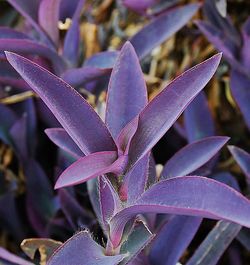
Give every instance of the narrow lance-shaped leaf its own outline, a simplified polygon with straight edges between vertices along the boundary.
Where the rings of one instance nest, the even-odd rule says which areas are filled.
[[[27,140],[27,116],[25,115],[24,114],[21,118],[14,123],[10,130],[10,134],[13,140],[17,154],[19,157],[19,159],[28,159],[29,154],[28,149]]]
[[[23,259],[13,254],[1,247],[0,248],[0,261],[2,264],[2,261],[5,262],[7,261],[11,263],[7,263],[10,264],[27,265],[34,265],[34,264]]]
[[[121,211],[114,216],[111,221],[111,228],[110,232],[112,242],[115,248],[119,245],[124,227],[129,220],[137,214],[150,212],[157,213],[166,213],[182,215],[198,216],[206,218],[217,219],[222,219],[237,223],[250,228],[250,202],[237,191],[217,181],[202,177],[192,176],[186,177],[177,177],[162,181],[154,185],[145,192],[135,203],[135,204]]]
[[[2,104],[0,104],[0,136],[1,140],[10,145],[13,144],[9,131],[10,128],[17,120],[18,119],[16,115],[11,109],[6,106]]]
[[[248,183],[250,183],[250,154],[240,148],[239,148],[235,146],[229,146],[228,148],[231,153],[238,164],[244,173],[247,178]]]
[[[117,51],[105,51],[103,52],[102,52],[95,54],[89,58],[85,60],[83,66],[86,67],[91,67],[103,69],[112,69],[119,55],[119,52]]]
[[[59,30],[58,26],[59,16],[60,6],[61,0],[41,0],[39,7],[38,14],[38,16],[39,24],[48,35],[54,43],[56,45],[58,44],[59,40]]]
[[[81,158],[75,162],[62,173],[57,180],[55,188],[59,188],[67,186],[79,184],[87,181],[88,180],[112,171],[110,171],[113,163],[117,160],[117,152],[113,151],[107,151],[105,152],[93,153],[87,156]]]
[[[241,56],[243,63],[248,70],[250,67],[250,53],[249,49],[250,35],[250,18],[248,18],[244,24],[242,30],[243,43],[241,52]]]
[[[71,25],[66,34],[64,41],[63,52],[63,56],[68,59],[69,62],[74,66],[76,66],[78,61],[79,54],[80,34],[79,18],[80,18],[81,11],[85,3],[85,0],[80,0],[77,5],[73,16]],[[61,7],[63,3],[63,1],[62,0],[61,1]]]
[[[0,51],[2,52],[6,50],[12,52],[16,52],[24,54],[33,55],[38,55],[43,57],[47,59],[51,62],[55,72],[60,75],[65,69],[66,65],[64,61],[56,52],[44,45],[36,42],[32,40],[24,39],[1,39],[0,46]]]
[[[100,177],[99,191],[101,211],[103,221],[102,223],[106,226],[103,228],[107,230],[107,231],[104,232],[108,233],[108,228],[108,224],[112,216],[122,208],[121,203],[121,202],[117,193],[107,177],[103,176]]]
[[[232,21],[229,16],[225,17],[225,18],[221,16],[219,12],[218,12],[215,4],[215,0],[211,1],[209,0],[205,0],[203,7],[203,11],[209,22],[212,25],[220,31],[222,35],[222,39],[226,40],[230,40],[229,41],[231,48],[236,48],[237,46],[238,48],[241,43],[241,37],[237,29],[233,26]]]
[[[103,221],[101,210],[100,199],[100,191],[99,193],[100,187],[100,177],[92,179],[91,179],[86,183],[87,185],[88,194],[90,199],[91,204],[97,218],[99,223],[104,230],[105,226],[105,224],[104,226]]]
[[[219,259],[232,241],[237,235],[241,229],[241,225],[233,223],[223,221],[219,221],[216,225],[201,244],[187,263],[187,265],[214,265],[218,264]]]
[[[124,176],[124,178],[123,182],[119,191],[119,194],[122,199],[127,201],[127,204],[131,204],[145,191],[147,183],[149,166],[149,161],[150,153],[149,153],[138,162],[135,167]]]
[[[206,137],[215,135],[215,130],[214,125],[213,118],[209,109],[208,104],[204,91],[201,91],[187,108],[184,112],[184,120],[185,128],[187,135],[187,139],[189,143],[203,138]]]
[[[57,206],[56,205],[52,187],[47,176],[38,162],[30,158],[24,165],[24,173],[26,177],[27,181],[27,192],[26,201],[28,216],[31,223],[34,228],[40,237],[48,236],[46,229],[48,222],[54,215],[57,210]]]
[[[7,27],[1,27],[0,25],[0,39],[13,39],[11,38],[16,39],[31,39],[30,36],[25,34],[25,33],[18,31],[15,30]]]
[[[120,253],[123,254],[130,254],[118,265],[124,265],[129,264],[133,265],[134,263],[133,262],[146,246],[151,242],[155,235],[151,233],[147,227],[141,222],[137,224],[136,224],[131,233],[128,237],[126,241],[121,245]]]
[[[63,49],[63,56],[74,66],[76,66],[78,61],[79,55],[79,49],[80,35],[80,31],[79,24],[77,19],[74,19],[72,22],[70,27],[65,37]]]
[[[84,156],[83,152],[82,152],[66,131],[62,128],[49,128],[51,129],[46,129],[45,132],[51,141],[56,144],[56,145],[70,154],[76,158],[80,158],[80,157]]]
[[[250,131],[250,114],[249,116],[250,110],[249,102],[250,98],[250,88],[249,90],[250,84],[250,77],[247,76],[239,71],[235,69],[232,69],[230,75],[230,86],[232,93],[233,96],[239,107],[241,111],[247,126]]]
[[[134,117],[140,113],[147,103],[147,90],[142,71],[136,54],[132,45],[127,41],[126,44],[122,47],[121,51],[112,71],[109,84],[108,91],[106,113],[106,123],[111,132],[115,140],[121,131]]]
[[[175,79],[148,104],[139,115],[138,128],[132,140],[129,152],[129,161],[131,167],[150,150],[159,140],[173,124],[182,113],[188,105],[200,91],[201,91],[211,78],[215,72],[221,59],[221,54],[219,54],[214,56],[202,63],[190,69]]]
[[[161,178],[163,179],[178,176],[183,176],[187,175],[191,173],[199,168],[211,159],[225,144],[229,139],[228,137],[221,137],[209,137],[195,142],[186,146],[177,152],[165,165],[161,174]]]
[[[7,0],[21,15],[25,17],[28,21],[35,29],[39,34],[42,40],[46,42],[48,44],[52,46],[52,44],[51,42],[43,30],[38,23],[38,12],[39,6],[41,2],[40,0],[22,0],[21,2],[18,0]]]
[[[66,263],[64,262],[70,260],[70,264],[81,265],[79,264],[94,265],[117,265],[126,255],[105,256],[104,249],[93,240],[90,236],[88,232],[82,231],[73,236],[60,247],[56,250],[46,265],[61,265]]]
[[[90,105],[75,90],[62,80],[38,65],[25,58],[13,53],[6,52],[7,59],[16,70],[31,87],[41,98],[50,109],[61,124],[83,152],[86,155],[97,151],[116,150],[115,144],[107,128],[100,118]]]
[[[235,49],[238,48],[239,50],[239,47],[235,47],[233,46],[231,41],[226,38],[221,36],[222,32],[213,25],[210,24],[206,22],[201,21],[197,20],[199,21],[196,21],[196,25],[200,28],[199,29],[206,37],[216,48],[218,51],[223,52],[223,54],[230,63],[232,66],[237,67],[238,70],[244,73],[247,71],[237,59],[236,53]]]
[[[198,20],[194,22],[198,27],[199,29],[206,37],[217,49],[217,50],[222,51],[224,56],[228,59],[233,61],[235,60],[234,56],[235,57],[234,53],[229,45],[226,41],[226,39],[222,38],[221,35],[220,30],[213,25],[212,25],[207,22],[206,22]]]
[[[170,37],[185,25],[197,11],[199,7],[199,4],[191,4],[182,7],[178,7],[170,11],[168,11],[154,19],[154,20],[133,36],[130,41],[134,47],[139,58],[142,59],[152,51],[155,47],[159,45]]]
[[[64,80],[72,86],[75,87],[79,87],[79,86],[91,81],[95,81],[94,80],[110,73],[111,71],[111,69],[105,69],[93,67],[84,66],[80,68],[74,68],[66,70],[62,75],[62,79]]]
[[[70,195],[70,193],[65,189],[61,189],[58,191],[61,208],[67,220],[74,230],[76,230],[80,227],[87,227],[93,223],[94,216],[83,208],[80,205],[74,197]]]
[[[174,216],[161,227],[151,245],[149,256],[152,265],[172,265],[177,263],[196,233],[201,223],[202,219],[198,217],[182,216]]]

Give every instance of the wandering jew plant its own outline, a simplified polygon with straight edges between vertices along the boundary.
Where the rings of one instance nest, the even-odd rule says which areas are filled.
[[[78,159],[57,178],[55,189],[79,184],[88,181],[89,195],[100,224],[106,238],[104,247],[95,242],[88,231],[81,231],[51,252],[47,264],[52,265],[64,264],[68,261],[73,264],[176,264],[197,231],[202,217],[233,222],[240,226],[250,227],[250,202],[236,190],[214,179],[191,174],[211,160],[228,140],[228,138],[219,136],[208,137],[192,142],[173,156],[166,164],[160,174],[156,174],[151,151],[155,145],[181,115],[188,105],[202,90],[214,74],[220,61],[220,53],[186,71],[170,83],[154,98],[148,102],[146,86],[136,52],[128,41],[120,51],[112,71],[109,83],[107,96],[105,121],[104,123],[95,111],[80,94],[64,81],[37,64],[21,56],[11,52],[6,52],[6,58],[13,67],[46,104],[63,127],[46,130],[47,135],[59,146]],[[163,254],[160,242],[164,239],[167,247],[172,250]],[[189,228],[190,233],[181,233],[184,226]],[[158,213],[168,214],[162,218],[160,222]],[[1,255],[7,257],[9,253],[5,252]],[[174,244],[178,232],[178,241]]]

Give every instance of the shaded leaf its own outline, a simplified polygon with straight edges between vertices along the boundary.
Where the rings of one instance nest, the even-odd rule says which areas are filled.
[[[168,11],[154,19],[154,20],[133,36],[130,40],[131,44],[133,45],[138,56],[141,59],[150,53],[155,47],[159,45],[170,37],[184,26],[191,18],[195,14],[199,8],[199,4],[191,4],[182,7],[178,7],[170,11]]]
[[[53,42],[57,45],[59,41],[59,30],[58,26],[59,16],[59,11],[61,0],[41,0],[40,2],[38,14],[38,20],[40,25],[43,29],[48,35]]]
[[[209,109],[208,104],[204,91],[201,91],[187,108],[184,112],[184,119],[185,129],[187,136],[188,141],[189,143],[206,137],[215,135],[215,131],[213,118]]]
[[[50,129],[46,129],[45,132],[51,141],[59,147],[67,152],[76,158],[79,158],[85,155],[81,151],[76,144],[68,134],[63,128],[48,128]]]
[[[231,242],[236,237],[242,227],[238,224],[223,221],[219,221],[199,247],[196,250],[194,254],[187,263],[187,265],[216,265],[218,261]]]
[[[178,151],[174,156],[169,159],[165,165],[161,174],[163,180],[164,179],[173,177],[178,176],[184,176],[189,174],[193,172],[199,168],[211,159],[226,143],[229,139],[228,137],[224,137],[220,136],[216,137],[208,137],[188,145]]]
[[[247,180],[250,184],[250,154],[245,151],[242,149],[235,146],[228,146],[228,148],[231,153],[238,164],[244,173],[247,178]]]
[[[158,232],[151,245],[149,256],[152,265],[172,265],[177,263],[191,241],[196,233],[201,223],[202,219],[197,217],[181,216],[174,216],[168,221],[164,224]]]

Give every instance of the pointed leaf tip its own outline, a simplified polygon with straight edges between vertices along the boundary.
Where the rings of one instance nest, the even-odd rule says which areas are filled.
[[[108,129],[99,116],[86,100],[73,88],[63,80],[37,64],[17,54],[9,52],[6,52],[7,59],[14,68],[30,86],[40,97],[52,112],[70,136],[85,155],[96,152],[110,150],[108,151],[116,150],[116,146],[112,137]]]
[[[108,88],[107,100],[106,117],[106,123],[111,132],[114,139],[116,139],[123,128],[133,119],[140,113],[147,103],[147,90],[146,85],[142,71],[140,65],[139,60],[133,47],[130,42],[126,42],[122,48],[112,71]]]
[[[160,139],[168,130],[197,95],[207,84],[214,74],[221,60],[221,54],[217,54],[203,62],[186,71],[175,79],[167,86],[151,101],[147,105],[141,112],[139,116],[138,128],[132,140],[129,152],[130,158],[130,168],[132,168],[136,162],[140,160]]]

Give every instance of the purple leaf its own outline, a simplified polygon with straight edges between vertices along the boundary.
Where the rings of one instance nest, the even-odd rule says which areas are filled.
[[[129,151],[130,146],[132,139],[135,134],[138,127],[138,124],[139,116],[135,116],[137,117],[135,118],[124,127],[120,132],[116,140],[116,144],[118,148],[118,153],[127,155]]]
[[[29,36],[22,32],[17,31],[13,29],[6,27],[0,27],[0,39],[30,39],[30,36]]]
[[[115,144],[107,128],[101,119],[93,109],[80,94],[78,94],[75,90],[62,80],[36,64],[31,62],[31,61],[13,53],[6,52],[6,56],[11,64],[23,78],[41,98],[47,106],[48,106],[55,116],[82,151],[86,155],[97,151],[116,150]]]
[[[208,265],[214,265],[218,264],[219,259],[235,237],[236,237],[240,230],[241,226],[237,224],[223,221],[219,221],[216,225],[201,244],[196,250],[194,254],[187,263],[187,265],[195,265],[199,264]]]
[[[228,148],[231,153],[238,164],[247,178],[247,180],[250,184],[250,154],[245,151],[242,149],[235,146],[229,146]]]
[[[41,0],[22,0],[22,3],[21,3],[17,0],[7,0],[10,4],[28,20],[32,24],[33,22],[38,20],[38,10]]]
[[[131,146],[129,151],[130,165],[131,167],[150,150],[159,140],[173,124],[197,94],[201,91],[211,78],[215,72],[220,61],[221,54],[218,54],[198,65],[197,65],[184,73],[175,79],[150,102],[139,115],[139,119],[138,128],[131,142]]]
[[[120,196],[122,199],[127,201],[127,204],[132,204],[145,190],[147,182],[148,175],[149,159],[150,153],[149,153],[138,162],[133,169],[129,171],[124,177],[124,179],[121,187],[119,191]]]
[[[152,265],[172,265],[177,263],[196,233],[201,223],[202,219],[197,217],[181,216],[174,216],[168,221],[164,224],[158,232],[151,245],[149,256]]]
[[[240,109],[245,121],[248,128],[249,130],[250,128],[250,114],[249,116],[250,110],[250,104],[249,106],[250,98],[250,88],[249,90],[250,84],[250,78],[249,78],[245,75],[234,68],[234,69],[231,70],[230,77],[230,86],[232,93],[232,94]]]
[[[84,66],[80,68],[77,68],[69,69],[62,74],[62,79],[74,87],[78,87],[88,82],[96,80],[96,79],[101,77],[110,73],[112,71],[109,69],[104,69],[93,67]]]
[[[184,113],[184,119],[185,129],[187,134],[187,138],[189,143],[203,138],[206,137],[215,135],[215,130],[214,125],[213,118],[209,109],[208,105],[204,91],[201,91],[193,101],[187,108]]]
[[[34,157],[35,149],[36,149],[37,137],[37,118],[36,113],[35,106],[34,102],[32,98],[28,99],[24,102],[24,110],[26,114],[27,112],[27,145],[29,153],[29,155]]]
[[[80,0],[77,5],[76,9],[73,16],[71,25],[66,34],[64,41],[63,51],[63,55],[72,65],[76,66],[79,58],[78,59],[79,53],[80,33],[79,20],[81,12],[82,9],[85,3],[85,0]],[[61,0],[61,6],[66,1]],[[70,2],[71,4],[72,6],[72,2]]]
[[[200,6],[199,4],[191,4],[183,7],[179,7],[160,15],[147,25],[130,39],[130,41],[134,47],[139,58],[142,59],[152,51],[155,47],[159,45],[170,37],[184,26],[192,17],[196,13]]]
[[[65,37],[63,49],[63,56],[74,66],[76,66],[79,58],[79,51],[80,35],[80,31],[78,19],[74,19],[72,22],[70,27]]]
[[[10,264],[26,265],[34,265],[34,264],[23,259],[13,254],[1,247],[0,248],[0,262],[3,258],[3,262],[7,261],[10,262],[12,263]]]
[[[126,44],[122,47],[121,51],[112,71],[109,84],[108,91],[106,113],[106,118],[105,116],[106,123],[111,132],[111,134],[115,140],[121,131],[133,118],[140,113],[147,103],[147,90],[142,71],[136,54],[132,45],[127,41]]]
[[[240,191],[240,188],[238,183],[235,177],[229,173],[227,172],[219,172],[221,173],[214,174],[209,176],[209,177],[225,184],[233,188],[238,191]]]
[[[192,176],[186,177],[177,177],[162,181],[154,185],[150,188],[131,206],[119,212],[111,219],[110,228],[111,239],[115,248],[120,242],[124,227],[131,218],[140,213],[146,213],[150,212],[155,213],[167,213],[172,214],[196,216],[215,219],[221,219],[231,221],[250,228],[250,202],[237,191],[217,181],[202,177]]]
[[[65,21],[66,18],[73,18],[73,17],[76,13],[79,6],[79,2],[83,0],[70,0],[72,1],[66,0],[61,0],[60,11],[60,19],[61,21]]]
[[[178,176],[184,176],[189,174],[193,172],[202,166],[207,162],[213,157],[214,157],[219,150],[223,147],[229,139],[228,137],[222,137],[218,136],[216,137],[209,137],[195,142],[186,146],[177,152],[165,165],[161,174],[163,180],[164,179],[173,177]]]
[[[11,191],[9,191],[4,194],[0,196],[0,216],[1,216],[0,220],[0,224],[1,228],[5,228],[3,229],[8,231],[13,237],[19,239],[17,240],[22,240],[24,236],[24,232],[22,228],[23,227],[21,221],[20,223],[20,218],[17,209],[17,207],[14,195]]]
[[[26,177],[27,184],[27,191],[26,202],[28,214],[29,219],[34,229],[35,229],[39,236],[44,237],[48,236],[46,229],[46,224],[47,226],[49,220],[53,217],[57,209],[56,208],[53,191],[51,185],[47,176],[40,165],[33,159],[30,158],[24,165],[24,173]]]
[[[59,16],[59,12],[61,0],[41,0],[38,13],[38,19],[39,23],[42,28],[48,35],[55,45],[57,45],[59,41],[59,30],[58,26]]]
[[[88,233],[89,232],[82,231],[73,236],[60,247],[56,250],[46,265],[61,265],[66,263],[64,262],[70,260],[70,264],[78,265],[82,264],[89,265],[117,265],[121,261],[122,261],[125,255],[105,256],[104,249],[93,240]]]
[[[51,45],[51,41],[49,40],[47,36],[38,23],[38,12],[39,6],[41,2],[40,0],[22,0],[22,2],[21,2],[18,0],[7,0],[22,16],[26,18],[28,22],[32,25],[39,34],[43,41],[44,41],[50,45]]]
[[[215,0],[209,1],[211,0],[206,0],[203,6],[203,10],[205,15],[208,19],[210,24],[217,29],[220,33],[221,39],[226,42],[228,46],[232,49],[233,53],[238,52],[236,48],[239,48],[241,44],[241,37],[238,31],[233,25],[231,20],[230,17],[223,18],[217,10]]]
[[[27,140],[27,117],[28,116],[24,115],[14,123],[10,130],[10,134],[12,137],[16,150],[16,152],[19,157],[19,159],[24,159],[24,160],[28,159],[29,154],[28,149]]]
[[[99,189],[100,191],[100,177],[92,179],[90,179],[87,183],[87,189],[91,204],[97,218],[99,223],[103,229],[105,229],[105,225],[103,224],[103,220],[101,211],[100,194]]]
[[[140,222],[141,223],[136,224],[131,233],[126,240],[121,246],[120,252],[121,254],[125,254],[129,253],[129,256],[125,257],[119,264],[119,265],[123,265],[127,264],[132,265],[131,262],[133,262],[144,248],[151,242],[154,237],[154,236],[144,224]]]
[[[10,127],[14,125],[14,124],[17,120],[18,119],[16,115],[11,109],[6,106],[2,104],[0,104],[0,138],[6,143],[10,145],[12,144],[12,141],[9,132]]]
[[[249,69],[250,67],[250,53],[249,49],[250,37],[250,18],[248,18],[244,24],[242,30],[243,43],[242,47],[241,54],[242,61],[246,68]]]
[[[49,128],[51,129],[46,129],[45,132],[51,141],[57,145],[59,147],[73,156],[73,157],[78,158],[79,158],[85,155],[81,151],[76,144],[68,134],[63,128]]]
[[[80,227],[87,226],[91,223],[93,218],[92,214],[88,212],[83,208],[80,205],[74,197],[70,195],[71,194],[64,189],[60,189],[58,192],[62,211],[63,211],[66,217],[66,218],[74,230],[76,230]]]
[[[113,167],[117,170],[118,165],[114,165],[114,162],[117,162],[117,152],[113,151],[107,151],[105,152],[100,152],[91,154],[87,156],[81,158],[75,162],[62,173],[58,179],[55,186],[56,189],[63,187],[79,184],[87,181],[88,180],[112,171]]]
[[[96,68],[107,69],[112,69],[118,57],[119,53],[120,52],[114,51],[104,51],[106,52],[101,52],[94,55],[84,61],[84,65],[83,66]]]
[[[215,46],[218,51],[223,52],[223,54],[231,64],[240,69],[240,71],[246,72],[245,71],[244,67],[237,61],[235,51],[235,47],[231,45],[231,41],[224,37],[222,32],[214,26],[206,22],[200,21],[196,21],[196,24],[201,32],[205,35],[208,40]]]
[[[99,187],[101,211],[102,217],[102,222],[105,226],[104,228],[106,233],[108,233],[108,225],[109,221],[113,215],[122,209],[122,207],[121,202],[117,193],[107,177],[103,176],[101,176],[99,181],[100,181]]]
[[[16,52],[24,54],[33,55],[38,55],[43,57],[49,60],[52,64],[55,71],[59,74],[65,70],[66,66],[66,65],[62,58],[54,51],[51,49],[43,45],[31,40],[23,39],[1,39],[0,44],[0,51],[5,51]]]

